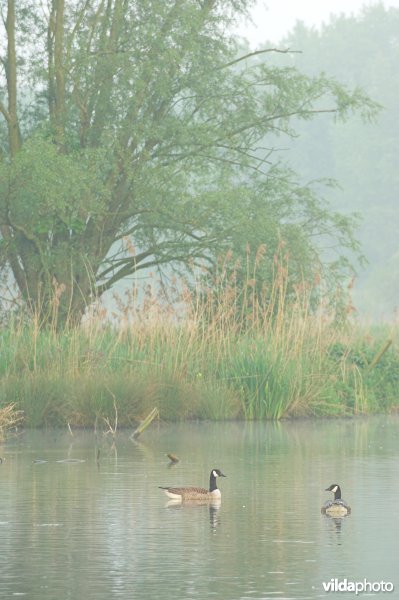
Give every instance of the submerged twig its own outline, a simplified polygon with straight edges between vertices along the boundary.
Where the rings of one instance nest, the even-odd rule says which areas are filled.
[[[115,437],[116,435],[118,424],[118,413],[116,401],[116,397],[115,396],[109,388],[107,386],[107,389],[113,398],[113,403],[115,415],[114,421],[114,425],[112,426],[109,421],[108,417],[103,417],[103,419],[107,425],[108,426],[108,430],[105,434],[111,433],[112,437]]]

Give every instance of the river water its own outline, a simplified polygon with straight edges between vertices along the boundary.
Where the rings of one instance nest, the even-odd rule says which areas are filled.
[[[356,598],[350,591],[335,594],[325,591],[323,584],[345,585],[349,582],[375,584],[365,596],[379,595],[376,585],[389,582],[397,589],[381,596],[399,599],[399,417],[392,416],[361,419],[259,423],[226,423],[152,424],[135,444],[129,440],[129,432],[118,432],[115,445],[109,436],[95,436],[93,432],[50,430],[24,433],[1,446],[0,483],[0,598],[23,597],[42,600],[189,599],[259,600],[266,599]],[[159,485],[208,485],[210,469],[219,467],[227,476],[218,480],[222,495],[221,505],[170,505]],[[351,516],[335,520],[320,513],[320,506],[333,495],[323,490],[334,482],[340,484],[345,500],[353,507]],[[165,454],[174,453],[182,460],[172,468]]]

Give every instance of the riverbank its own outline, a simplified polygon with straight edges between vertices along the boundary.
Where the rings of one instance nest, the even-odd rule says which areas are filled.
[[[156,320],[115,327],[98,322],[84,328],[60,332],[41,330],[33,325],[11,324],[0,332],[0,408],[14,404],[16,410],[22,411],[25,427],[71,425],[114,429],[119,426],[133,426],[156,406],[162,420],[211,419],[279,419],[284,417],[357,415],[396,411],[398,407],[399,359],[397,330],[381,327],[367,330],[355,324],[341,329],[321,317],[306,316],[293,312],[288,320],[273,319],[246,330],[200,320],[187,320],[180,323]]]

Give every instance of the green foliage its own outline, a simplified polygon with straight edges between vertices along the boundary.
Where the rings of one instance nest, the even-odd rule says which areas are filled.
[[[227,363],[225,376],[230,386],[240,392],[242,400],[242,411],[245,419],[279,419],[293,410],[297,401],[304,396],[301,362],[285,355],[281,350],[276,350],[273,345],[262,340],[244,338],[237,341],[234,353]]]
[[[345,381],[340,387],[339,395],[348,407],[356,412],[362,412],[361,407],[356,406],[356,398],[363,394],[362,404],[365,404],[365,411],[381,412],[397,406],[397,392],[399,380],[399,354],[396,346],[391,347],[382,354],[377,363],[373,366],[373,360],[380,352],[386,341],[384,337],[384,329],[377,330],[374,336],[366,335],[349,343],[337,342],[329,348],[329,359],[346,374]]]
[[[1,164],[0,181],[1,214],[6,215],[16,230],[21,229],[26,230],[27,236],[40,238],[44,233],[48,236],[58,233],[66,228],[72,232],[82,232],[88,217],[100,214],[104,209],[104,191],[95,170],[95,156],[65,155],[58,152],[54,143],[41,137],[31,137],[25,144],[11,165]],[[43,243],[43,251],[47,247]]]

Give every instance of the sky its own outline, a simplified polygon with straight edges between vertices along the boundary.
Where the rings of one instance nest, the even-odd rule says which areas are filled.
[[[247,38],[253,48],[267,40],[277,42],[288,32],[292,29],[297,20],[301,20],[308,26],[318,27],[324,22],[328,22],[331,14],[358,14],[363,6],[377,4],[378,0],[258,0],[251,11],[253,23],[247,22],[241,22],[236,28],[236,32],[240,35]],[[387,7],[399,7],[399,0],[384,0],[383,4]]]

